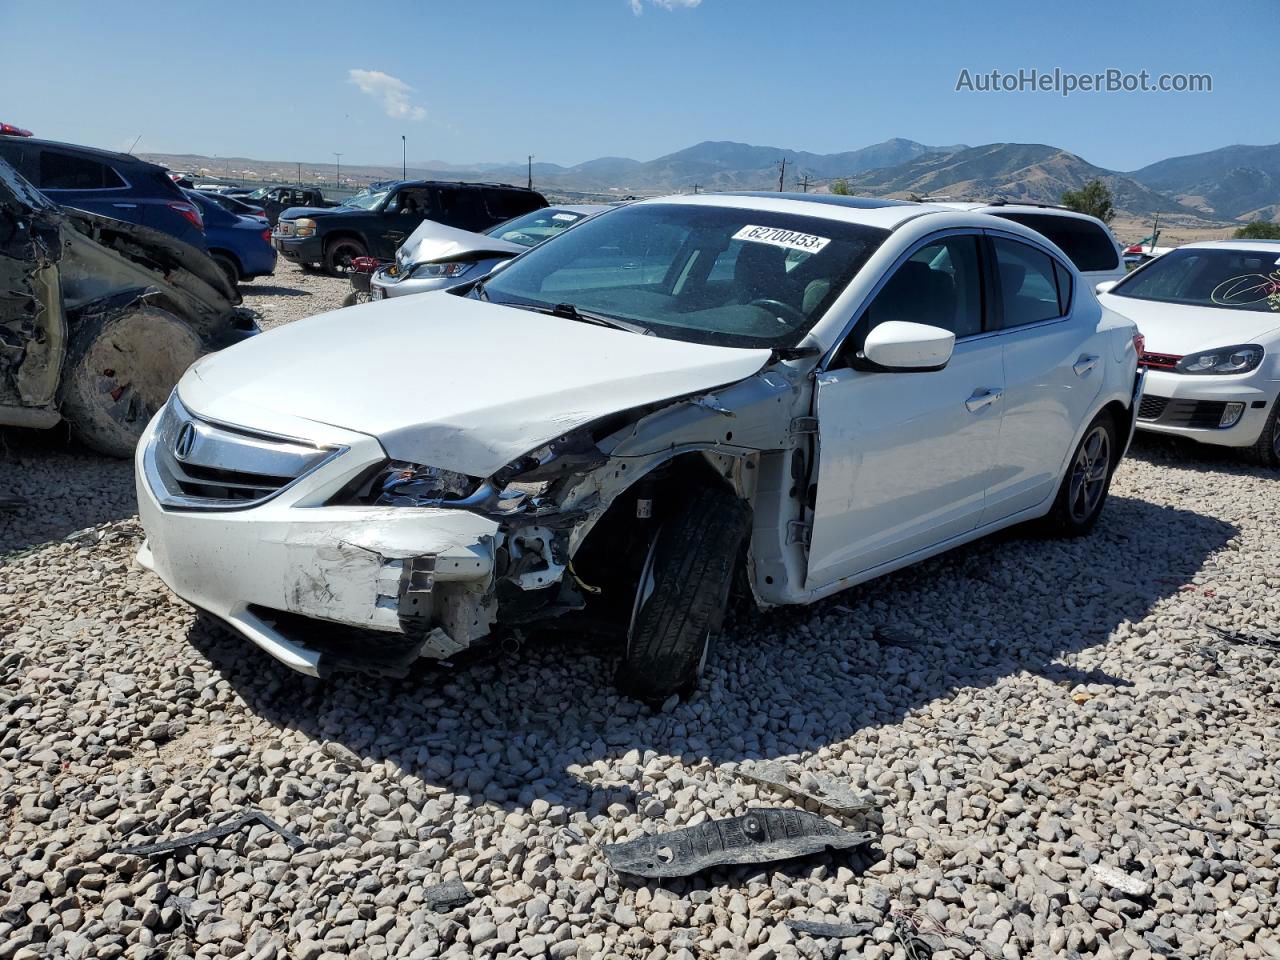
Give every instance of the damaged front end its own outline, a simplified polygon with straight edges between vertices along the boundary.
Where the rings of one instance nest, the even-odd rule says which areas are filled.
[[[186,367],[204,353],[222,348],[257,331],[253,313],[240,307],[240,297],[205,253],[152,229],[54,205],[0,159],[0,425],[48,427],[65,418],[82,441],[106,453],[127,455]]]

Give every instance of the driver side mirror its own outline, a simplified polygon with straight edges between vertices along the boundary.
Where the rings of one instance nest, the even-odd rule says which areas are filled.
[[[923,372],[941,370],[947,365],[954,351],[955,335],[944,328],[906,321],[887,321],[879,324],[868,333],[859,357],[861,368],[881,372]]]
[[[1100,295],[1107,293],[1117,285],[1118,281],[1112,280],[1098,283],[1095,287],[1095,294]]]

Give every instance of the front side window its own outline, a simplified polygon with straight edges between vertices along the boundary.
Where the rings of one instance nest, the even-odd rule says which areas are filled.
[[[1110,293],[1119,296],[1177,304],[1261,312],[1280,312],[1280,245],[1274,250],[1262,251],[1204,248],[1185,248],[1171,251],[1153,260],[1121,281]]]
[[[101,162],[78,156],[58,153],[47,149],[41,153],[39,168],[39,188],[50,190],[120,189],[126,186],[125,182],[112,168]]]
[[[644,203],[621,208],[582,223],[550,243],[533,248],[472,294],[494,301],[544,310],[563,305],[624,321],[659,336],[726,346],[771,347],[795,345],[816,322],[889,234],[886,230],[824,218],[695,204]]]
[[[923,246],[898,267],[867,309],[860,325],[864,334],[885,321],[904,321],[931,325],[951,331],[959,338],[982,332],[982,294],[978,239],[973,236],[951,236]]]
[[[995,270],[1001,296],[1002,310],[999,326],[1006,329],[1058,318],[1065,314],[1059,297],[1057,273],[1053,259],[1041,251],[1021,242],[996,237],[992,241],[995,257]]]

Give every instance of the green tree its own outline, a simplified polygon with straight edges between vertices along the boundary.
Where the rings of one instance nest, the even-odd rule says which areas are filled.
[[[830,187],[830,193],[840,195],[853,195],[854,192],[847,179],[836,179],[831,182]]]
[[[1110,225],[1115,215],[1112,193],[1105,183],[1099,179],[1093,179],[1078,190],[1067,190],[1062,194],[1061,203],[1067,209],[1093,216]]]
[[[1249,239],[1280,240],[1280,223],[1263,220],[1255,220],[1235,231],[1233,237],[1239,239]]]

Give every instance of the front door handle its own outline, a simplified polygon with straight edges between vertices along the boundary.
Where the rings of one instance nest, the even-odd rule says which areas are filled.
[[[998,388],[983,388],[977,390],[965,401],[965,405],[968,410],[975,413],[996,402],[1001,398],[1003,391]]]
[[[1073,366],[1075,374],[1082,377],[1088,374],[1097,364],[1099,358],[1095,355],[1081,355]]]

